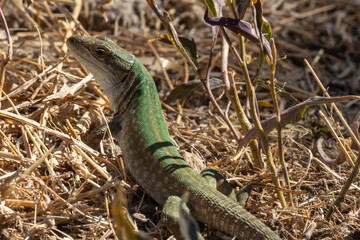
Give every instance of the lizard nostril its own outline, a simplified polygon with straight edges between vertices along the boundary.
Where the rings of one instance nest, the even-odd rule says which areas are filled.
[[[70,37],[70,39],[69,37],[67,41],[72,44],[76,43],[76,41],[74,37]]]

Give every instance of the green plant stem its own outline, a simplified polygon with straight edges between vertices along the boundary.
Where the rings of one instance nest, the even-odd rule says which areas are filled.
[[[236,114],[241,127],[240,131],[243,136],[252,128],[252,126],[248,119],[242,106],[241,105],[240,100],[238,96],[233,76],[233,72],[229,75],[228,66],[228,58],[229,46],[226,40],[222,37],[221,63],[221,67],[222,77],[225,87],[225,93],[228,99],[229,99]],[[260,168],[260,169],[264,168],[264,163],[262,160],[258,150],[258,145],[257,140],[252,140],[249,144],[252,154],[254,162],[254,166]]]
[[[273,158],[270,149],[268,141],[265,133],[261,125],[260,120],[256,112],[256,100],[255,91],[250,78],[246,63],[240,56],[232,44],[230,39],[225,30],[223,26],[218,26],[221,32],[228,43],[231,51],[233,53],[242,69],[245,79],[246,86],[249,99],[250,107],[250,114],[256,128],[257,128],[265,153],[267,157],[270,168],[273,175],[272,178],[273,184],[278,188],[277,193],[283,207],[286,207],[286,202],[282,191],[280,190],[281,186],[278,178],[278,174],[274,164]]]
[[[230,100],[235,112],[236,112],[239,122],[241,126],[241,132],[244,136],[252,127],[252,126],[248,119],[242,106],[238,95],[237,92],[234,79],[232,75],[233,74],[229,74],[230,83],[230,87],[229,91],[226,91],[226,94],[229,99]],[[254,165],[260,169],[264,168],[265,164],[262,160],[258,150],[258,144],[257,140],[253,140],[249,142],[249,144],[254,160]]]
[[[286,164],[284,157],[282,145],[282,137],[281,118],[280,111],[278,106],[278,102],[275,89],[276,79],[275,80],[276,62],[276,49],[275,44],[273,39],[271,39],[271,44],[273,56],[273,60],[270,67],[271,67],[270,72],[270,81],[268,82],[270,91],[272,97],[274,109],[276,114],[276,127],[278,134],[278,153],[279,159],[283,169],[283,172],[286,184],[288,189],[290,190],[290,180]],[[293,206],[291,192],[287,193],[287,198],[290,206]]]
[[[246,115],[244,110],[240,102],[235,85],[235,82],[232,74],[228,75],[227,67],[222,66],[222,72],[225,80],[230,78],[230,82],[228,79],[228,86],[229,87],[225,87],[226,95],[230,101],[237,115],[238,120],[241,126],[240,132],[244,135],[252,128],[252,126]],[[265,167],[265,163],[262,160],[260,154],[258,146],[258,140],[251,140],[249,144],[250,149],[252,153],[254,159],[254,163],[255,167],[262,169]],[[239,56],[243,59],[245,59],[246,52],[245,51],[244,37],[239,35],[239,43],[241,51]],[[229,49],[229,45],[223,35],[223,46],[226,46],[226,50],[222,49],[222,55],[227,54],[222,61],[222,64],[225,60],[227,65],[228,53]],[[233,5],[236,2],[232,2],[233,4],[228,0],[228,4],[231,5],[231,12],[234,18],[238,18],[237,13]],[[226,82],[225,85],[226,86]]]

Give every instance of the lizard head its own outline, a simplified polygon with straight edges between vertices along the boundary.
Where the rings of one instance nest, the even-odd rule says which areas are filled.
[[[118,46],[112,41],[105,37],[85,37],[76,35],[67,39],[67,46],[72,54],[87,70],[91,72],[104,91],[106,93],[125,79],[131,70],[135,60],[135,56],[124,49]]]

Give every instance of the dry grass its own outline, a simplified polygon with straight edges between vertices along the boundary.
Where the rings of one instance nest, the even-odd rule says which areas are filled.
[[[88,74],[68,53],[65,43],[66,38],[85,29],[92,35],[100,34],[108,36],[133,53],[149,68],[156,81],[162,100],[172,89],[167,79],[175,86],[196,76],[173,47],[156,42],[147,42],[163,33],[160,22],[143,1],[134,0],[118,1],[106,11],[110,21],[105,24],[98,11],[98,5],[91,1],[36,1],[27,7],[17,0],[3,1],[3,8],[13,42],[13,58],[5,67],[3,91],[0,95],[0,183],[1,189],[0,220],[0,239],[115,239],[109,207],[120,187],[124,189],[128,200],[128,211],[135,227],[162,239],[170,234],[160,226],[159,208],[124,171],[120,151],[109,141],[104,141],[103,148],[95,150],[86,145],[86,139],[92,129],[111,117],[110,106],[98,86]],[[284,153],[289,169],[294,206],[282,209],[276,197],[269,173],[253,168],[250,151],[235,161],[236,144],[223,121],[217,114],[204,92],[199,89],[179,105],[163,104],[169,129],[179,148],[203,160],[193,159],[195,165],[202,169],[201,162],[218,167],[236,188],[251,183],[256,183],[247,206],[249,210],[275,230],[283,239],[300,239],[305,231],[315,239],[360,239],[358,176],[353,183],[358,187],[352,187],[330,221],[324,221],[324,215],[353,169],[350,160],[332,165],[325,164],[314,150],[319,135],[325,139],[324,151],[334,159],[341,153],[317,108],[312,108],[304,120],[283,130]],[[300,100],[323,93],[303,61],[307,58],[331,96],[360,94],[360,52],[359,1],[322,0],[282,1],[265,1],[264,14],[271,24],[280,57],[288,56],[278,62],[277,75],[280,84]],[[183,1],[164,1],[162,7],[171,13],[178,32],[196,41],[202,67],[206,64],[211,40],[211,30],[202,20],[204,8],[199,1],[187,0]],[[359,102],[351,101],[337,104],[350,123],[359,108]],[[354,162],[358,153],[350,150],[349,135],[340,122],[336,131]],[[260,85],[257,89],[258,99],[271,104],[270,92]],[[275,157],[277,153],[276,131],[269,135]],[[260,107],[262,119],[273,115],[272,108]],[[249,42],[247,46],[249,56],[256,57],[257,47]],[[279,97],[281,110],[295,103]],[[7,41],[3,32],[0,39],[3,52],[7,52]],[[215,67],[211,77],[220,78],[220,67]],[[251,75],[256,72],[257,63],[249,65]],[[241,72],[233,60],[229,65],[236,71]],[[225,110],[226,102],[224,97],[218,102]],[[322,108],[331,121],[331,110]],[[221,90],[216,90],[216,96],[221,95]],[[162,67],[156,61],[162,61]]]

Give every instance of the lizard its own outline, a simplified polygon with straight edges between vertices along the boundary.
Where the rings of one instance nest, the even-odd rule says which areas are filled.
[[[107,37],[88,37],[75,35],[67,39],[67,45],[71,54],[91,73],[108,98],[114,113],[111,123],[111,131],[119,143],[124,161],[129,172],[146,192],[158,203],[163,206],[162,219],[165,225],[177,239],[182,239],[182,235],[179,229],[179,212],[182,195],[187,191],[188,199],[185,210],[198,221],[204,223],[209,227],[217,229],[231,236],[235,236],[239,239],[254,239],[280,240],[279,236],[263,223],[251,214],[223,189],[231,186],[220,173],[214,168],[205,169],[201,174],[196,173],[184,160],[174,145],[167,128],[163,115],[159,98],[154,80],[143,64],[132,54],[120,47]],[[198,239],[203,239],[199,232]]]

